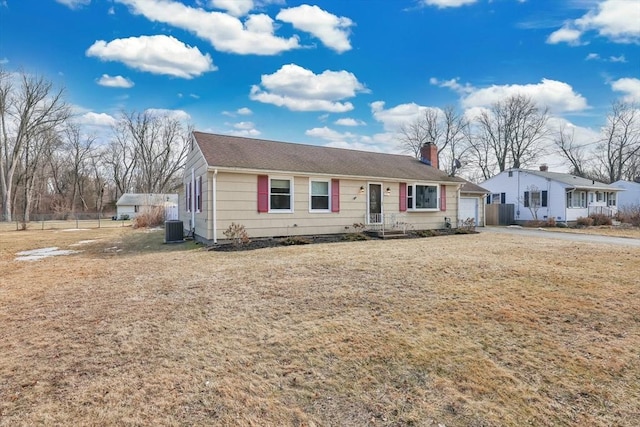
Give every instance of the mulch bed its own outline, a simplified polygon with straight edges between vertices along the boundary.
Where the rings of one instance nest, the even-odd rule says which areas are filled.
[[[358,233],[348,233],[324,235],[301,236],[279,237],[256,239],[244,244],[222,243],[208,247],[207,250],[225,252],[254,250],[259,249],[283,246],[344,242],[382,239],[379,237],[362,232]],[[460,234],[474,234],[479,233],[474,230],[452,229],[444,229],[442,230],[429,230],[413,231],[407,232],[406,236],[398,237],[402,239],[422,238]]]

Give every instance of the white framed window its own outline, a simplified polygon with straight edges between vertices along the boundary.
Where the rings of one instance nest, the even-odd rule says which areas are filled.
[[[310,179],[309,184],[309,212],[331,212],[331,182],[328,180]]]
[[[567,208],[587,208],[586,199],[586,193],[583,191],[571,191],[567,192],[567,196],[566,205]]]
[[[293,212],[293,178],[279,178],[269,177],[269,212],[278,213],[276,212],[289,213]]]
[[[435,210],[439,209],[439,185],[411,184],[413,185],[407,185],[407,210]]]

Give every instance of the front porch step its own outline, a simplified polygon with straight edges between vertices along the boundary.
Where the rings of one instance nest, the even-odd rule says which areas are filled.
[[[407,237],[407,234],[401,230],[392,229],[390,230],[386,230],[382,231],[376,230],[372,230],[365,232],[369,235],[377,238],[386,239],[403,238]]]

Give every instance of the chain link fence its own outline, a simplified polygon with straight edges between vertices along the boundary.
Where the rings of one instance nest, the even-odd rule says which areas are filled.
[[[17,230],[40,230],[63,229],[84,229],[107,228],[123,227],[130,226],[133,222],[129,219],[116,218],[115,213],[112,215],[101,213],[78,213],[74,214],[68,214],[63,218],[58,214],[31,214],[28,222],[25,223],[23,215],[17,215],[13,217],[11,222],[6,221],[0,222],[0,231]]]

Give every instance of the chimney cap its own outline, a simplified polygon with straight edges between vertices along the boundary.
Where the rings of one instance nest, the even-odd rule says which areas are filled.
[[[540,171],[548,171],[548,165],[543,163],[543,164],[540,165],[539,168]]]

